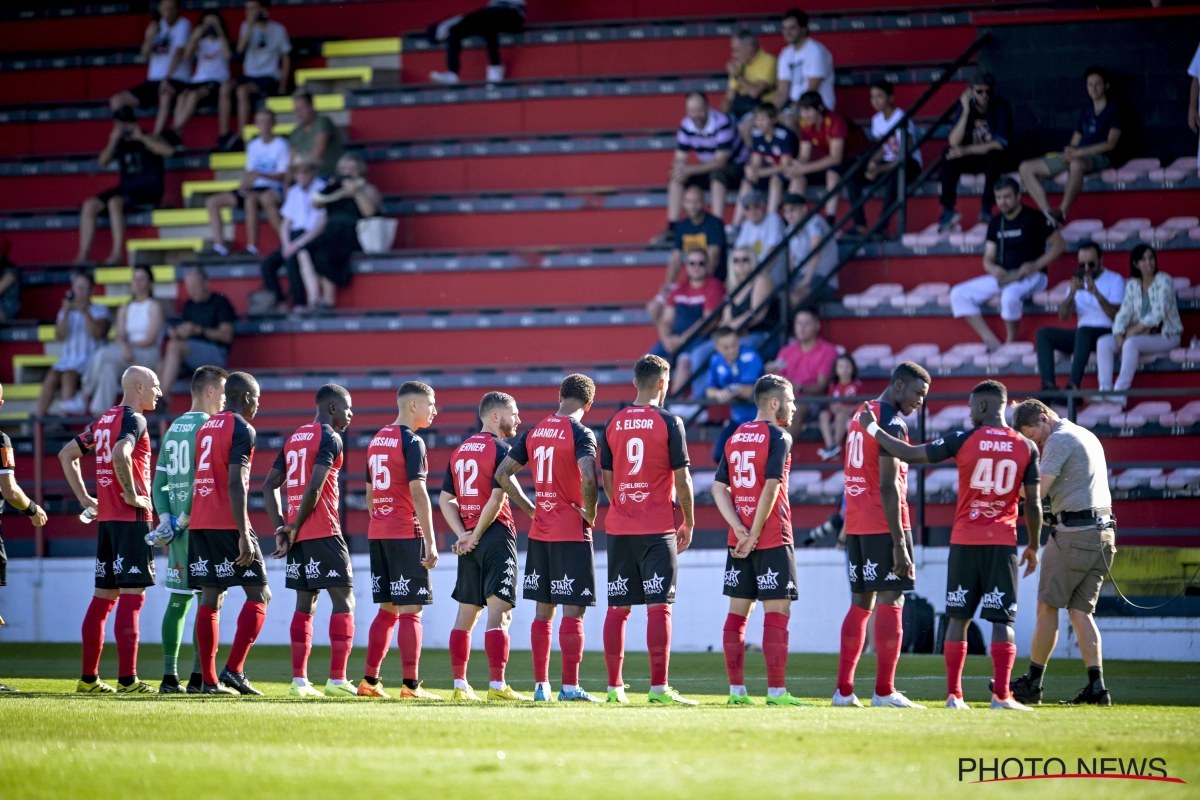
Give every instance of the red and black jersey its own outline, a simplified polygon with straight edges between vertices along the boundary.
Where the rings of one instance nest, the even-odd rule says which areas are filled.
[[[200,428],[196,435],[192,510],[189,525],[192,530],[235,530],[239,527],[233,516],[228,489],[230,467],[246,467],[244,478],[248,496],[249,471],[256,443],[256,430],[240,415],[228,409],[209,418]]]
[[[577,461],[588,456],[596,457],[596,440],[593,432],[571,416],[556,415],[547,417],[520,437],[510,451],[509,457],[523,465],[530,462],[536,489],[536,509],[529,535],[530,539],[546,541],[591,541],[592,529],[574,506],[583,506],[582,475]]]
[[[409,482],[425,479],[427,474],[426,448],[423,441],[412,429],[402,425],[390,425],[381,429],[372,439],[368,448],[368,478],[371,488],[371,501],[368,539],[409,539],[422,537],[423,533],[416,516]]]
[[[15,470],[15,460],[13,446],[7,434],[0,430],[0,475],[9,474],[14,474]],[[0,512],[4,511],[5,503],[3,497],[0,497]]]
[[[951,538],[951,544],[1016,546],[1017,542],[1017,520],[1021,486],[1038,484],[1040,480],[1037,448],[1034,443],[1012,428],[982,426],[970,432],[959,431],[951,433],[927,445],[926,450],[930,463],[936,463],[953,458],[957,462],[959,474],[958,502]]]
[[[845,449],[844,488],[846,505],[845,528],[847,535],[865,535],[891,532],[883,508],[880,490],[880,456],[891,458],[859,423],[855,414],[852,418],[847,435]],[[905,442],[909,441],[907,426],[896,409],[876,399],[867,403],[885,431]],[[911,530],[907,497],[908,465],[897,459],[898,469],[900,519],[902,530]]]
[[[466,439],[452,454],[444,476],[441,491],[458,498],[461,521],[467,530],[473,530],[478,524],[482,510],[494,490],[501,488],[495,477],[497,469],[511,450],[510,445],[489,432],[480,432]],[[496,521],[501,523],[515,537],[515,525],[507,495],[503,495]]]
[[[290,523],[295,520],[305,491],[317,466],[329,467],[328,475],[313,511],[305,521],[297,535],[296,541],[310,540],[342,534],[338,513],[339,497],[338,479],[343,460],[343,443],[340,435],[328,424],[313,422],[300,427],[288,438],[272,468],[286,474],[284,489],[286,496],[285,522]]]
[[[150,520],[150,512],[125,502],[124,493],[116,477],[113,465],[113,449],[122,440],[128,440],[132,446],[132,477],[136,494],[149,497],[151,484],[151,447],[145,418],[127,406],[114,406],[74,439],[83,453],[95,451],[98,511],[98,521],[125,521],[142,522]]]
[[[682,420],[657,405],[634,406],[620,410],[609,422],[600,441],[600,457],[602,470],[613,472],[614,496],[609,498],[609,508],[604,522],[608,535],[632,535],[670,533],[676,530],[673,502],[674,498],[674,470],[690,466]]]
[[[730,486],[735,508],[742,523],[748,530],[752,527],[766,482],[773,479],[781,482],[780,492],[763,528],[756,546],[759,550],[793,544],[788,482],[791,460],[792,439],[786,430],[766,421],[752,421],[740,425],[728,440],[715,476],[716,481]],[[737,539],[731,528],[727,542],[730,547],[736,546]]]

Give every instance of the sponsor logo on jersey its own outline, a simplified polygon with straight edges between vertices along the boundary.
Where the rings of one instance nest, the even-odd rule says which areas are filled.
[[[534,571],[525,575],[523,581],[523,589],[535,591],[539,589],[540,581],[540,575]]]
[[[199,560],[189,564],[189,572],[192,577],[200,577],[208,575],[208,560]]]
[[[252,569],[247,569],[243,574],[242,578],[254,578],[258,577],[256,573]]]
[[[585,587],[581,593],[581,596],[589,597],[592,596],[592,592],[588,589],[586,588]]]
[[[97,478],[97,483],[101,486],[106,488],[114,483],[112,478],[102,476],[102,477]]]
[[[768,568],[765,574],[757,575],[757,584],[759,591],[778,589],[778,577],[779,573]]]
[[[331,569],[327,574],[326,577],[329,578],[341,577],[339,572]]]
[[[855,582],[858,580],[856,572],[856,564],[850,563],[848,568],[849,574],[849,579],[851,582]]]
[[[114,559],[113,564],[113,571],[114,575],[118,575],[123,573],[123,556],[119,556]]]
[[[866,487],[856,483],[849,483],[844,486],[844,492],[851,497],[857,497],[863,494],[867,491]]]
[[[661,594],[663,590],[664,577],[658,576],[655,572],[651,579],[643,580],[643,592],[648,595],[655,594]]]
[[[141,574],[141,571],[136,565],[129,570],[129,574]]]
[[[382,506],[377,506],[375,509],[375,513],[379,516],[387,516],[393,511],[393,507],[388,505],[384,505]]]
[[[306,579],[311,580],[319,579],[321,573],[320,566],[321,562],[310,557],[309,563],[304,566]]]
[[[411,579],[408,579],[401,575],[398,580],[390,582],[390,591],[392,595],[401,596],[405,596],[409,594],[409,587]]]
[[[553,501],[547,500],[543,500],[537,504],[542,510],[548,513],[556,507],[557,503]]]
[[[863,581],[873,581],[877,579],[877,570],[878,564],[868,559],[863,566]]]
[[[551,595],[571,595],[573,592],[573,583],[575,579],[570,578],[564,573],[563,579],[551,581]]]
[[[379,593],[380,589],[381,581],[381,577],[372,573],[371,576],[371,589],[372,593]]]
[[[650,492],[638,490],[639,491],[625,492],[621,492],[620,499],[623,503],[627,498],[631,501],[638,503],[642,502],[650,496]]]
[[[428,596],[428,590],[424,587],[418,588],[417,595],[420,596]]]
[[[967,602],[966,598],[970,590],[964,589],[960,583],[956,590],[947,590],[946,606],[950,607],[965,607]]]
[[[985,592],[982,596],[982,606],[984,609],[1005,610],[1004,597],[1006,593],[1001,591],[997,585],[991,592]]]
[[[736,569],[730,569],[724,572],[724,585],[727,587],[735,587],[738,585],[739,581],[740,570]]]
[[[202,497],[206,497],[213,493],[216,490],[212,487],[208,486],[197,486],[195,489],[195,493]]]
[[[287,579],[299,579],[300,565],[298,561],[289,560],[285,567]]]
[[[177,567],[169,567],[167,578],[169,582],[182,582],[182,570]]]
[[[628,593],[628,579],[618,575],[616,580],[608,582],[608,596],[620,596]]]
[[[95,577],[106,577],[106,563],[98,559],[97,559],[95,563]]]
[[[218,578],[232,578],[235,574],[235,564],[227,558],[223,563],[215,565],[216,572]]]

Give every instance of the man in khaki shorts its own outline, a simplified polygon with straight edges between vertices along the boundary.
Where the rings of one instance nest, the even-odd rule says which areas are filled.
[[[1042,678],[1058,637],[1058,609],[1067,608],[1088,674],[1088,685],[1066,704],[1112,705],[1102,677],[1101,636],[1093,618],[1102,583],[1115,554],[1116,523],[1112,513],[1104,452],[1100,442],[1092,432],[1060,417],[1040,401],[1031,399],[1016,407],[1013,426],[1037,444],[1041,453],[1040,467],[1042,496],[1050,502],[1053,522],[1050,539],[1042,550],[1039,581],[1037,619],[1031,646],[1029,671],[1009,684],[1013,695],[1021,703],[1040,704],[1042,696]]]

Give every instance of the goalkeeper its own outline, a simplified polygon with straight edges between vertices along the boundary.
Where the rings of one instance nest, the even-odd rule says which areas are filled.
[[[161,630],[164,664],[164,675],[158,691],[163,694],[183,693],[178,676],[178,657],[188,611],[194,599],[187,572],[189,562],[187,525],[192,505],[196,433],[208,418],[223,409],[226,371],[214,366],[203,366],[195,371],[191,387],[192,409],[178,418],[170,425],[160,444],[152,492],[153,504],[160,519],[159,526],[146,537],[153,546],[168,546],[166,587],[170,595]],[[199,655],[193,627],[193,666],[186,693],[199,693],[201,686]]]

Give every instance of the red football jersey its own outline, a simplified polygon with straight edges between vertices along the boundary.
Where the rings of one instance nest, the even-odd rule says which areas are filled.
[[[317,465],[329,467],[329,472],[316,505],[298,533],[296,541],[329,537],[342,534],[338,513],[339,497],[338,479],[343,460],[343,445],[341,437],[330,425],[313,422],[300,427],[289,437],[272,467],[285,473],[285,521],[290,523],[295,520],[305,491]]]
[[[132,445],[132,477],[137,495],[149,497],[151,484],[151,447],[145,418],[127,406],[114,406],[74,439],[83,453],[95,451],[98,511],[98,521],[120,521],[145,522],[151,519],[150,512],[126,503],[113,466],[113,450],[119,441],[126,438]]]
[[[529,535],[530,539],[548,541],[591,541],[592,529],[573,505],[583,507],[582,476],[577,459],[596,455],[596,440],[592,431],[570,416],[551,415],[523,434],[510,451],[510,457],[522,464],[531,462],[536,491],[536,509]]]
[[[689,460],[683,423],[678,417],[657,406],[634,406],[619,411],[609,422],[600,441],[601,469],[613,472],[614,497],[610,497],[605,526],[608,535],[666,534],[676,531],[674,508],[674,470],[689,466]]]
[[[880,444],[858,423],[857,413],[852,416],[845,444],[844,488],[846,505],[845,528],[847,535],[860,535],[890,533],[880,494]],[[898,412],[889,405],[873,400],[868,403],[884,430],[898,438],[908,442],[908,429]],[[908,464],[898,460],[900,520],[903,530],[911,530],[907,494]]]
[[[405,539],[420,538],[423,534],[416,516],[409,484],[415,480],[425,480],[427,473],[426,449],[423,441],[406,425],[389,425],[380,430],[372,440],[368,448],[368,479],[371,484],[371,503],[368,539]]]
[[[219,530],[236,530],[238,526],[232,515],[228,488],[230,467],[234,465],[251,467],[256,440],[256,431],[239,414],[226,410],[210,417],[200,428],[196,435],[196,458],[194,474],[192,511],[188,527],[194,530],[214,529]],[[248,469],[244,474],[248,498],[249,474]]]
[[[749,530],[753,524],[766,481],[773,479],[781,481],[781,490],[763,528],[756,546],[759,550],[793,544],[788,479],[790,470],[792,439],[785,429],[764,421],[752,421],[740,425],[726,443],[724,454],[716,472],[715,480],[730,486],[735,507],[742,524]],[[728,546],[735,547],[738,540],[731,529],[727,540]]]
[[[501,488],[495,478],[495,471],[511,450],[511,446],[488,432],[480,432],[468,438],[452,453],[444,478],[441,491],[457,497],[463,526],[472,531],[478,524],[482,510],[494,489]],[[500,508],[496,519],[515,537],[515,526],[507,495],[503,495]]]
[[[1017,542],[1017,521],[1021,486],[1039,484],[1040,478],[1036,446],[1013,428],[982,426],[970,432],[956,431],[927,445],[927,453],[931,464],[953,458],[958,463],[959,483],[957,510],[951,536],[951,544],[1016,546]]]

